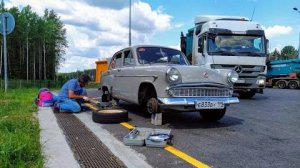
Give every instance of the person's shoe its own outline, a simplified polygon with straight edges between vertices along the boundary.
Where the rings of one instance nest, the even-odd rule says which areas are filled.
[[[60,112],[58,105],[57,107],[57,103],[56,102],[53,106],[53,112],[55,113],[59,113],[59,110]]]

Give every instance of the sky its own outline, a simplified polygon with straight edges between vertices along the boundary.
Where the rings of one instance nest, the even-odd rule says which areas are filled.
[[[298,49],[299,44],[300,22],[300,12],[293,10],[294,6],[300,10],[300,0],[131,0],[132,21],[131,40],[132,45],[147,44],[161,45],[179,49],[180,39],[180,32],[186,33],[188,29],[193,27],[195,16],[208,15],[244,16],[261,25],[265,31],[266,36],[269,40],[270,44],[270,52],[276,48],[280,50],[285,46],[291,45]],[[110,57],[117,51],[129,45],[129,0],[4,0],[6,8],[17,7],[21,10],[25,5],[30,5],[33,11],[42,16],[44,9],[53,9],[58,15],[63,23],[67,33],[68,47],[64,56],[65,61],[61,63],[58,72],[74,72],[78,70],[91,69],[95,69],[97,60],[105,60]]]

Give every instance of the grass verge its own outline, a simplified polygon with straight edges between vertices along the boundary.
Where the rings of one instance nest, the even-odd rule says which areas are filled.
[[[35,167],[42,168],[44,163],[42,153],[40,142],[40,132],[38,120],[36,117],[37,107],[34,105],[33,100],[37,93],[39,89],[17,89],[15,90],[10,90],[6,93],[0,90],[0,158],[0,167],[6,168],[13,167]]]

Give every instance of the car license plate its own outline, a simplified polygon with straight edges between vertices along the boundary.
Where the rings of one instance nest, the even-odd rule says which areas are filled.
[[[195,104],[195,108],[198,109],[223,109],[224,107],[224,102],[216,101],[197,101]]]

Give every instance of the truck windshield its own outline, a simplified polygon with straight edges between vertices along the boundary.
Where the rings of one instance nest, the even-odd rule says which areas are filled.
[[[213,55],[230,55],[230,56],[234,55],[255,56],[262,56],[262,57],[266,55],[264,44],[264,40],[263,36],[259,36],[239,35],[216,35],[218,36],[209,35],[208,40],[208,54]]]
[[[156,63],[165,64],[175,64],[186,65],[188,64],[187,61],[185,57],[180,51],[173,49],[158,47],[141,47],[137,48],[137,53],[138,59],[140,64],[152,64]]]

